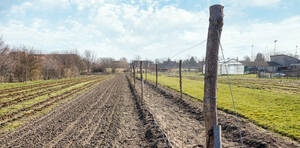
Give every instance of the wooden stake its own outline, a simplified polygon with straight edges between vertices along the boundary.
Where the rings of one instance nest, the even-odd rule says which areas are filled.
[[[142,61],[140,61],[140,71],[141,85],[141,98],[143,102],[143,85],[144,87],[143,80],[143,74],[142,65]]]
[[[134,66],[133,64],[133,71],[134,83],[134,87],[135,89],[136,77],[135,64]]]
[[[147,80],[147,75],[148,65],[148,61],[146,65],[145,63],[146,67],[145,65],[145,80]]]
[[[180,60],[179,63],[179,76],[180,90],[180,98],[182,98],[182,74],[181,70],[182,66],[182,60]]]
[[[216,103],[216,98],[217,80],[218,58],[219,46],[219,42],[223,25],[223,8],[225,8],[221,5],[214,5],[210,7],[209,30],[208,29],[207,47],[206,52],[205,73],[204,96],[204,114],[206,133],[206,147],[209,148],[214,148],[214,134],[213,130],[215,126],[217,126],[218,123],[216,110],[217,112]]]
[[[158,85],[158,64],[156,64],[156,88]]]

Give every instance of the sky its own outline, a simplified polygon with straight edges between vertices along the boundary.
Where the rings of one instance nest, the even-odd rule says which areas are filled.
[[[299,46],[298,56],[300,52],[300,0],[12,0],[0,0],[0,35],[4,41],[12,47],[20,47],[25,46],[44,53],[61,52],[75,49],[80,53],[89,50],[93,52],[99,57],[112,57],[117,59],[123,57],[129,59],[133,59],[139,56],[143,59],[148,59],[152,60],[166,58],[170,57],[177,60],[193,56],[200,58],[204,57],[206,49],[206,43],[208,26],[209,6],[216,4],[220,4],[224,6],[224,23],[221,41],[224,51],[225,57],[237,57],[242,58],[246,56],[252,57],[259,52],[266,54],[274,53],[274,40],[279,40],[276,44],[276,52],[296,54],[296,46]],[[198,45],[197,47],[191,49],[189,48]]]

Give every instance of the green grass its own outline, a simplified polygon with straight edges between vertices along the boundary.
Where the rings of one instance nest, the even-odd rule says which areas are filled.
[[[299,141],[300,139],[300,95],[293,95],[285,93],[268,91],[264,90],[256,89],[252,89],[243,87],[239,87],[232,85],[233,93],[235,100],[238,112],[240,115],[259,125],[274,131],[293,138]],[[232,112],[234,111],[230,94],[229,88],[227,84],[219,83],[217,93],[217,104],[218,108],[228,112]],[[191,96],[200,100],[203,100],[203,94],[204,84],[203,80],[192,80],[184,78],[183,81],[183,93],[187,94]],[[179,89],[178,78],[163,76],[165,75],[159,75],[158,82],[163,85],[169,87],[178,91]],[[154,75],[148,75],[148,80],[154,80]]]
[[[22,102],[11,106],[5,107],[0,109],[0,116],[1,116],[8,113],[9,112],[15,112],[23,108],[31,106],[36,103],[43,101],[51,97],[51,96],[55,96],[58,95],[63,94],[63,93],[76,88],[79,88],[90,82],[89,80],[89,82],[85,82],[81,83],[78,84],[61,90],[40,96],[37,97],[33,99],[31,99],[27,101]]]
[[[3,132],[7,131],[11,131],[19,127],[25,123],[29,121],[42,115],[44,115],[51,111],[53,109],[59,106],[59,105],[64,103],[67,102],[72,99],[76,96],[77,96],[87,89],[87,88],[81,91],[79,91],[74,94],[73,94],[67,98],[64,99],[59,101],[48,107],[27,118],[23,118],[20,120],[19,120],[9,123],[0,130],[0,133]]]
[[[0,90],[4,89],[13,88],[28,86],[36,84],[42,84],[55,82],[64,81],[62,80],[78,79],[85,77],[87,76],[77,76],[79,77],[67,78],[59,79],[43,80],[32,81],[22,82],[5,83],[0,83]]]

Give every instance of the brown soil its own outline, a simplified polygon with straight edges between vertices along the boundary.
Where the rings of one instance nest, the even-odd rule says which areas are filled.
[[[52,96],[47,99],[43,101],[39,102],[36,103],[31,106],[25,107],[15,112],[9,113],[4,115],[0,117],[0,128],[3,127],[9,123],[19,120],[23,119],[23,118],[31,116],[54,104],[55,103],[65,99],[85,89],[90,87],[96,83],[96,81],[94,81],[86,84],[82,87],[72,89],[65,92],[61,94],[54,96]]]
[[[269,131],[255,125],[245,119],[241,118],[237,120],[235,116],[231,114],[226,113],[222,111],[218,110],[218,119],[219,123],[222,127],[223,147],[237,147],[241,146],[240,138],[238,128],[241,128],[242,138],[245,147],[300,147],[299,142],[291,140],[291,139]],[[194,99],[189,96],[184,95],[183,99],[179,98],[180,94],[178,92],[162,86],[155,87],[153,83],[146,81],[146,90],[150,91],[153,96],[153,90],[158,95],[162,95],[168,104],[173,102],[174,106],[178,106],[179,113],[182,112],[190,114],[195,119],[200,122],[200,124],[204,126],[204,119],[202,114],[203,112],[203,103]],[[149,102],[154,101],[152,96]]]
[[[109,80],[105,80],[85,93],[66,103],[42,117],[23,126],[12,132],[3,134],[0,137],[0,146],[3,147],[96,147],[94,146],[107,147],[118,146],[123,145],[140,147],[167,146],[166,140],[164,138],[159,130],[157,125],[153,122],[151,118],[141,106],[137,108],[137,98],[133,96],[124,75],[121,75]]]
[[[163,87],[156,88],[150,83],[146,84],[144,98],[140,97],[140,81],[137,81],[136,88],[133,88],[131,78],[127,78],[123,75],[118,75],[111,79],[105,80],[88,90],[84,93],[58,107],[42,117],[34,120],[14,131],[5,133],[0,136],[0,147],[204,147],[205,141],[204,123],[202,113],[202,102],[194,101],[186,95],[183,99],[178,98],[178,93]],[[299,143],[262,129],[254,125],[243,119],[241,123],[241,128],[245,147],[299,147]],[[232,115],[219,111],[219,121],[222,125],[223,143],[223,147],[237,147],[241,146],[237,130],[238,124]]]
[[[3,96],[3,98],[12,97],[17,97],[12,100],[6,101],[5,102],[1,100],[0,101],[0,108],[8,106],[14,104],[24,101],[26,101],[34,98],[38,96],[40,96],[51,93],[52,92],[60,90],[77,84],[88,81],[92,80],[96,80],[94,79],[83,79],[81,80],[71,81],[67,83],[58,84],[53,86],[52,85],[48,86],[42,87],[35,89],[26,90],[26,91],[20,93],[8,94],[8,96]],[[37,91],[37,90],[41,90],[43,91]],[[102,79],[104,78],[99,78]],[[33,92],[35,93],[30,93]],[[31,94],[26,94],[29,93]]]

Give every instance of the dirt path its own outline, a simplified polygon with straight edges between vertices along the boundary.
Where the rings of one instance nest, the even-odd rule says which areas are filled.
[[[151,119],[145,113],[140,106],[138,108],[138,101],[132,94],[126,78],[124,75],[119,75],[111,79],[105,80],[85,93],[52,111],[46,115],[21,127],[13,132],[4,134],[0,138],[0,147],[113,147],[117,146],[144,147],[161,146],[166,147],[164,143],[165,139],[157,136],[161,132],[156,130],[156,125],[150,121]]]
[[[149,108],[154,117],[158,123],[168,136],[171,143],[174,147],[204,147],[205,143],[205,129],[204,122],[199,121],[199,117],[203,119],[202,114],[200,117],[196,114],[192,114],[189,112],[175,101],[170,99],[166,99],[166,96],[158,92],[153,89],[148,85],[144,85],[144,97],[145,103]],[[223,147],[233,147],[240,146],[239,142],[227,141],[227,139],[223,139]],[[140,93],[140,81],[137,82],[136,89],[139,95]]]
[[[141,100],[140,93],[140,83],[137,83],[135,90],[130,80],[123,75],[118,75],[113,78],[101,82],[81,95],[58,107],[44,116],[25,125],[12,132],[0,135],[0,147],[172,147],[203,147],[205,142],[204,124],[203,120],[201,103],[192,101],[187,97],[180,99],[176,98],[178,93],[162,87],[156,88],[151,84],[145,85],[145,97]],[[266,131],[257,131],[257,127],[243,120],[242,125],[242,132],[244,141],[246,147],[297,147],[298,143],[284,139]],[[241,146],[238,136],[236,123],[233,116],[219,111],[220,118],[218,119],[222,126],[223,138],[223,147],[236,147]]]
[[[157,114],[156,119],[160,120],[160,124],[165,130],[171,134],[175,133],[175,138],[180,139],[177,131],[181,130],[198,130],[203,131],[204,123],[202,112],[203,105],[202,102],[193,100],[193,98],[184,95],[183,99],[179,99],[179,93],[175,91],[165,87],[160,86],[157,88],[155,88],[154,84],[150,82],[146,82],[145,87],[146,97],[146,101],[149,106],[152,106],[153,114]],[[219,123],[222,127],[222,137],[223,147],[237,147],[241,146],[238,129],[240,126],[242,135],[243,142],[245,147],[300,147],[299,142],[294,141],[288,138],[264,129],[253,124],[245,119],[240,119],[241,121],[237,123],[236,117],[232,115],[219,110],[218,111],[218,117]],[[200,145],[204,145],[204,137],[198,136],[201,140],[199,141]],[[198,140],[188,139],[187,137],[188,141],[194,141],[190,142],[193,146]],[[194,134],[188,134],[183,133],[184,136],[190,136],[196,134],[196,132],[191,132]],[[186,120],[185,124],[180,125],[181,120]],[[194,127],[184,127],[189,124]],[[173,114],[181,117],[173,117],[172,113]],[[138,81],[137,86],[140,86],[140,81]],[[198,126],[193,124],[198,122]],[[201,132],[199,133],[202,135],[205,133]],[[166,115],[165,112],[170,112]],[[171,121],[173,120],[179,120],[177,121]],[[179,142],[181,140],[176,140]],[[189,122],[194,121],[191,123]],[[176,124],[169,124],[174,123]]]

